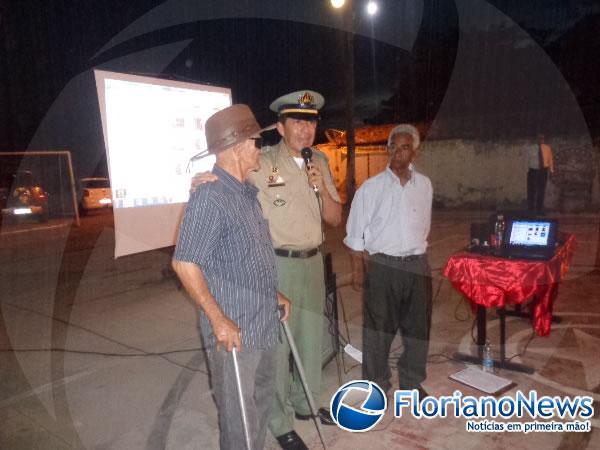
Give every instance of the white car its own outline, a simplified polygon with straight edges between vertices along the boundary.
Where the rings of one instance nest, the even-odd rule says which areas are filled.
[[[84,214],[88,211],[92,210],[112,207],[112,193],[109,180],[108,178],[96,177],[80,178],[80,185],[82,195],[80,205],[81,213]]]

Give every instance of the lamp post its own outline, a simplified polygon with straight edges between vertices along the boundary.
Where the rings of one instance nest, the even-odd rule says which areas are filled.
[[[346,135],[347,156],[346,167],[346,181],[347,203],[351,203],[355,192],[356,186],[355,176],[356,168],[354,122],[354,89],[355,85],[354,74],[354,21],[355,17],[353,0],[330,0],[331,5],[337,9],[344,7],[343,17],[344,29],[349,30],[346,35],[344,60],[346,61],[345,80],[345,94],[346,98],[345,111]],[[378,7],[376,1],[370,0],[366,6],[367,13],[372,16],[377,12]]]
[[[356,187],[355,175],[356,171],[355,164],[356,160],[355,153],[354,114],[354,90],[355,86],[354,73],[354,34],[353,27],[354,17],[353,4],[352,0],[348,0],[348,4],[344,14],[344,22],[345,28],[351,30],[346,34],[345,47],[345,59],[347,67],[345,71],[346,101],[345,113],[346,131],[347,160],[346,171],[346,183],[347,201],[349,205],[352,202]]]

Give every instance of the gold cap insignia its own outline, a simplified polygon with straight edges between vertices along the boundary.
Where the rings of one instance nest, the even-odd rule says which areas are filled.
[[[308,92],[303,92],[305,93],[298,97],[298,103],[302,105],[312,105],[314,102],[314,97]]]

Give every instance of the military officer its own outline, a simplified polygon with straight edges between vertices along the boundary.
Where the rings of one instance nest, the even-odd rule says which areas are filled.
[[[324,154],[312,148],[312,158],[307,167],[301,153],[303,148],[310,148],[314,142],[319,116],[319,109],[325,104],[322,95],[309,89],[284,95],[271,103],[270,109],[278,114],[277,129],[281,137],[279,144],[269,147],[263,147],[260,169],[252,174],[250,179],[259,189],[258,197],[269,225],[275,250],[279,290],[291,300],[295,313],[288,323],[293,335],[306,374],[307,382],[315,399],[319,399],[321,378],[324,300],[326,295],[325,290],[323,259],[318,247],[323,243],[323,222],[335,227],[341,220],[341,204]],[[276,397],[271,413],[270,429],[283,449],[303,449],[307,447],[294,430],[294,419],[310,420],[310,409],[298,375],[295,368],[290,373],[289,364],[290,349],[284,337],[277,350]],[[328,409],[319,408],[319,418],[323,424],[332,424]]]

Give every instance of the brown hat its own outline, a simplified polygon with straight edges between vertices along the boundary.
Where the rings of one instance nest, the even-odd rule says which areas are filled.
[[[207,143],[207,150],[209,153],[216,154],[244,141],[249,138],[273,127],[261,128],[250,108],[244,104],[235,104],[217,112],[207,119],[205,126],[205,130]]]

